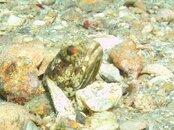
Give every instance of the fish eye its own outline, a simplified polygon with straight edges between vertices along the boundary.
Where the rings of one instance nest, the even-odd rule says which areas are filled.
[[[71,45],[67,47],[67,53],[70,57],[71,56],[77,53],[78,51],[78,50],[75,46]]]

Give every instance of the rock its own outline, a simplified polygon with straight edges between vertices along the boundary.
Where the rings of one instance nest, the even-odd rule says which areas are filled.
[[[37,71],[34,66],[30,60],[24,57],[18,57],[20,58],[15,58],[17,59],[3,61],[0,65],[1,70],[0,71],[0,94],[4,96],[8,101],[12,101],[17,103],[22,104],[27,101],[38,95],[40,95],[44,90],[41,85],[38,79],[37,75]]]
[[[52,5],[57,1],[55,0],[37,0],[38,3],[42,5],[47,5],[48,6]]]
[[[93,39],[100,44],[102,46],[103,50],[107,50],[112,48],[116,45],[120,44],[122,41],[123,40],[119,38],[112,35],[106,35],[108,36],[103,36],[95,38]]]
[[[29,120],[25,129],[26,130],[39,130],[41,129],[37,127],[36,124],[35,124],[30,120]]]
[[[151,75],[152,78],[151,79],[148,83],[149,88],[150,87],[154,87],[160,85],[158,86],[162,86],[162,84],[165,86],[163,86],[166,91],[172,91],[169,89],[173,89],[171,88],[172,86],[173,85],[169,82],[167,81],[172,79],[169,79],[173,77],[174,76],[164,76],[166,75],[160,76],[155,76],[154,78],[154,75]]]
[[[105,111],[104,112],[98,113],[93,114],[86,122],[86,125],[85,126],[89,128],[91,130],[116,130],[118,127],[117,119],[114,113]]]
[[[109,56],[114,65],[119,69],[124,72],[129,76],[135,79],[136,79],[140,72],[141,72],[143,65],[143,61],[140,55],[137,54],[136,45],[134,43],[130,42],[124,42],[118,45],[110,51]]]
[[[45,116],[51,113],[52,112],[54,112],[54,109],[52,104],[50,95],[47,93],[45,93],[40,95],[36,97],[35,97],[29,101],[25,103],[25,108],[26,106],[27,110],[33,113],[37,114],[41,116]]]
[[[23,24],[25,20],[24,19],[14,15],[10,15],[8,19],[7,24],[11,26],[19,26]]]
[[[32,61],[33,65],[37,68],[41,63],[44,58],[44,50],[45,50],[44,46],[42,42],[38,40],[32,40],[28,42],[24,42],[25,39],[22,39],[22,41],[19,39],[17,40],[16,38],[15,42],[22,42],[21,44],[14,44],[6,47],[6,48],[0,56],[2,60],[3,59],[6,60],[7,58],[10,59],[15,59],[19,57],[26,57]]]
[[[131,7],[135,7],[145,10],[146,9],[144,4],[143,1],[144,0],[127,0],[124,2],[124,6]]]
[[[155,18],[159,21],[170,22],[174,20],[174,11],[169,9],[163,9],[159,10],[159,12],[157,14],[157,18]]]
[[[157,76],[162,76],[169,77],[173,76],[173,74],[169,69],[162,65],[158,64],[149,64],[145,66],[142,70],[141,74],[143,74],[143,73],[152,75]]]
[[[78,4],[81,9],[87,12],[92,12],[90,11],[96,12],[100,12],[104,10],[107,6],[113,2],[113,0],[78,0],[78,3],[80,4]]]
[[[130,13],[129,9],[123,6],[119,8],[119,11],[118,16],[121,18],[130,18],[131,13]]]
[[[121,81],[121,78],[119,70],[111,64],[103,64],[105,63],[101,64],[100,70],[99,71],[99,75],[107,82],[117,82]]]
[[[0,112],[1,110],[0,117],[0,129],[3,130],[22,130],[26,128],[28,123],[30,120],[30,116],[28,111],[23,107],[22,106],[11,103],[3,102],[4,103],[0,103]]]
[[[54,107],[56,111],[60,117],[65,117],[72,120],[76,120],[75,119],[76,116],[75,111],[70,101],[59,87],[51,80],[48,77],[44,80],[46,80],[48,87],[48,89],[50,93],[53,103]]]
[[[147,122],[143,121],[136,120],[132,120],[130,121],[126,121],[120,124],[120,130],[142,130],[147,128]]]
[[[83,89],[79,90],[76,92],[76,96],[77,102],[80,108],[83,109],[88,109],[94,111],[104,111],[109,109],[115,106],[119,101],[122,95],[122,87],[115,83],[107,83],[99,81],[97,81],[89,85]]]
[[[80,129],[80,125],[74,120],[71,120],[61,116],[57,116],[56,121],[57,122],[50,126],[52,127],[49,129],[54,130],[73,130]]]
[[[149,33],[153,31],[153,27],[150,23],[146,25],[145,25],[142,31],[142,33],[147,34],[145,33]]]

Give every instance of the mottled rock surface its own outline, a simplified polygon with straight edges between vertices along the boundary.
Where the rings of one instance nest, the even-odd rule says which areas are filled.
[[[0,129],[5,130],[11,130],[13,129],[18,130],[25,129],[27,125],[30,120],[30,116],[28,111],[23,107],[22,106],[11,103],[3,102],[4,103],[0,103],[0,112],[1,110],[0,117]]]
[[[119,68],[120,70],[124,72],[129,76],[135,78],[137,78],[142,69],[143,65],[143,61],[140,55],[137,54],[136,45],[134,43],[130,42],[124,42],[120,44],[115,47],[111,50],[109,55],[111,60],[115,66]]]
[[[37,76],[37,70],[29,59],[24,57],[19,57],[19,58],[2,62],[1,65],[0,76],[1,80],[0,83],[1,95],[3,95],[7,100],[8,101],[12,101],[17,103],[22,104],[27,101],[33,98],[34,97],[39,95],[44,92],[44,90]]]

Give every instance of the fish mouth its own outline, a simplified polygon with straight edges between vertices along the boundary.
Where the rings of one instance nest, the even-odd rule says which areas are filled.
[[[103,54],[103,50],[100,44],[93,42],[95,43],[92,43],[90,47],[88,46],[87,52],[88,50],[86,57],[84,58],[88,60],[88,63],[86,67],[85,74],[83,76],[82,80],[80,84],[80,88],[84,88],[85,87],[91,82],[93,81],[91,80],[94,80],[98,72],[102,62]]]

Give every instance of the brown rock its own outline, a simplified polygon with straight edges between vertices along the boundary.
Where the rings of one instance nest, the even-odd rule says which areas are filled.
[[[30,60],[24,57],[18,57],[18,58],[11,60],[8,59],[2,62],[0,65],[1,70],[0,71],[0,94],[4,96],[8,101],[12,101],[17,103],[22,104],[26,101],[27,101],[43,92],[43,88],[40,85],[40,83],[37,76],[37,71],[34,66]]]
[[[38,67],[41,63],[44,57],[44,47],[42,43],[40,41],[36,40],[32,40],[32,41],[24,43],[9,45],[11,46],[7,46],[3,53],[0,56],[0,57],[3,61],[4,58],[4,60],[8,58],[15,59],[18,57],[26,57],[32,61],[32,63],[36,66],[34,67]]]
[[[110,58],[115,66],[124,72],[129,76],[133,77],[134,79],[138,77],[138,75],[142,69],[143,65],[143,62],[141,57],[137,54],[136,45],[134,43],[130,42],[124,42],[120,44],[115,47],[116,48],[111,49],[110,54],[109,53]]]

